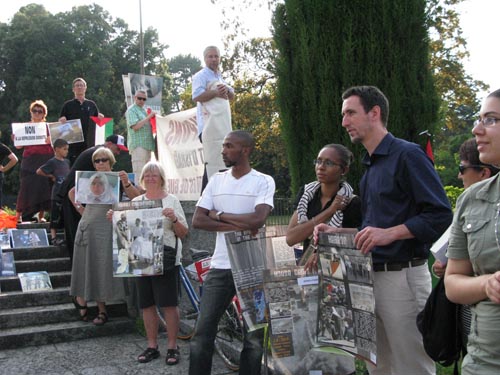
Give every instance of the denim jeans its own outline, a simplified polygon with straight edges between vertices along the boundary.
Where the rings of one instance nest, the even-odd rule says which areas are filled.
[[[235,294],[235,288],[231,270],[227,269],[211,269],[208,273],[203,285],[203,291],[201,300],[200,311],[193,338],[190,341],[190,356],[189,375],[206,375],[211,373],[212,361],[214,349],[214,343],[217,331],[217,326],[219,321]],[[239,374],[252,375],[256,375],[260,374],[263,351],[263,329],[247,333],[245,328],[245,336],[243,345],[243,349],[240,356],[240,369]]]

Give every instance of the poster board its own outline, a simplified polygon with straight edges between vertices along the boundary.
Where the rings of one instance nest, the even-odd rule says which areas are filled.
[[[49,275],[46,271],[40,271],[36,272],[19,273],[18,276],[21,283],[22,291],[25,292],[40,292],[45,291],[52,290],[52,286]]]
[[[60,122],[56,122],[48,123],[48,126],[52,144],[53,144],[56,139],[64,139],[70,144],[74,143],[83,142],[84,140],[83,132],[80,119],[74,119],[72,120],[68,120],[64,123]]]
[[[34,145],[43,145],[47,143],[47,122],[41,122],[35,123],[29,122],[31,123],[12,123],[12,135],[15,148],[16,147],[20,147]]]
[[[77,171],[75,177],[75,200],[80,203],[87,204],[113,204],[119,202],[120,185],[120,181],[118,172],[108,172],[86,171]]]
[[[29,229],[9,229],[9,233],[12,246],[12,248],[19,248],[40,247],[44,247],[49,246],[47,234],[46,230],[42,228],[33,228]]]
[[[161,200],[140,200],[138,201],[121,202],[113,206],[113,244],[112,248],[113,256],[113,276],[120,277],[154,276],[163,274],[163,223],[162,204]]]

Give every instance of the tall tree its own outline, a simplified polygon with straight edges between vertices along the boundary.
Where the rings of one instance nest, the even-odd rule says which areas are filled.
[[[126,108],[124,99],[122,74],[139,73],[139,36],[137,32],[129,30],[127,25],[122,19],[114,19],[102,7],[95,5],[75,7],[70,11],[53,15],[41,5],[31,4],[20,8],[8,24],[0,23],[0,123],[2,127],[4,140],[10,136],[10,123],[29,120],[28,106],[30,102],[36,99],[43,99],[48,107],[48,121],[57,121],[63,102],[72,97],[71,86],[72,80],[78,76],[84,77],[88,84],[87,96],[96,101],[101,112],[110,117],[114,118],[120,132],[125,133],[124,114]],[[159,43],[157,30],[150,28],[144,32],[145,56],[145,70],[146,74],[164,77],[163,104],[168,105],[171,81],[164,52],[168,46]],[[7,184],[15,189],[18,177],[13,173],[9,173]]]
[[[376,85],[388,96],[391,107],[389,130],[395,135],[411,141],[422,142],[418,135],[422,130],[433,129],[437,119],[438,101],[434,88],[428,58],[428,38],[425,26],[425,0],[410,0],[402,2],[397,0],[317,0],[312,3],[299,0],[285,0],[284,4],[277,5],[273,22],[275,40],[280,54],[277,61],[278,83],[278,98],[282,122],[282,130],[286,141],[292,181],[292,187],[295,192],[300,184],[315,179],[311,161],[323,145],[334,142],[350,145],[349,138],[341,126],[341,94],[347,88],[354,85]],[[362,172],[360,162],[361,150],[360,146],[352,146],[358,161],[351,170],[348,179],[356,185]]]
[[[180,111],[180,110],[189,108],[192,106],[183,107],[183,102],[181,95],[188,89],[191,77],[202,68],[200,60],[190,54],[186,55],[181,55],[175,56],[167,61],[169,70],[173,80],[172,99],[173,104],[171,110],[174,111]]]

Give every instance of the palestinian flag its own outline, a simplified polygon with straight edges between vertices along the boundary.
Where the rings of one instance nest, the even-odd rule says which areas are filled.
[[[95,141],[95,145],[100,145],[104,144],[106,138],[113,134],[114,122],[113,118],[100,118],[96,116],[91,116],[91,118],[96,124]]]

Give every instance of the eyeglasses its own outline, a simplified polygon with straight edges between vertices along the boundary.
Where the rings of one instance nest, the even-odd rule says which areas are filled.
[[[313,161],[313,165],[319,167],[317,166],[322,166],[322,165],[326,167],[342,166],[343,165],[339,164],[327,159],[324,160],[320,159],[314,159]]]
[[[136,97],[137,100],[146,101],[147,99],[148,98],[142,97]]]
[[[110,160],[107,158],[96,158],[98,159],[94,159],[94,163],[96,164],[108,162]]]
[[[43,114],[44,112],[43,110],[39,109],[32,109],[31,112],[34,113],[39,114]]]
[[[484,117],[483,119],[479,119],[475,121],[474,122],[474,126],[479,126],[477,125],[481,124],[485,127],[489,127],[495,125],[497,121],[498,123],[500,120],[500,119],[499,119],[492,117]]]
[[[464,174],[465,171],[470,168],[479,169],[483,168],[485,166],[479,165],[471,165],[467,166],[463,165],[459,165],[459,172],[460,174]]]

